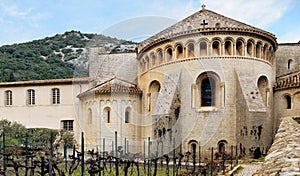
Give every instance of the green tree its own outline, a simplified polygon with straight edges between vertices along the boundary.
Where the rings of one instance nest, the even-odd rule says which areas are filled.
[[[26,129],[24,125],[21,124],[16,122],[12,122],[5,119],[0,121],[0,126],[1,136],[3,137],[3,132],[5,135],[5,142],[7,146],[13,146],[20,145],[24,144],[25,140]],[[1,145],[2,143],[2,138],[1,139]]]
[[[20,123],[14,122],[4,119],[5,120],[0,120],[0,128],[1,136],[3,137],[3,134],[5,134],[5,140],[6,146],[16,146],[20,147],[21,146],[25,146],[26,134],[27,131],[28,139],[28,145],[31,149],[38,150],[49,150],[50,144],[51,133],[52,133],[53,141],[53,147],[63,147],[65,142],[67,142],[66,143],[68,147],[72,147],[75,143],[75,141],[73,133],[67,131],[61,130],[52,129],[44,128],[32,128],[26,129],[26,127]],[[0,138],[1,143],[2,145],[2,141],[3,139],[4,138]]]

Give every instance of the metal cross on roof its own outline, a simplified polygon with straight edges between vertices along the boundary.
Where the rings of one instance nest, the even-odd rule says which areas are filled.
[[[204,19],[203,22],[199,25],[203,26],[204,29],[207,24],[208,26],[208,24]]]

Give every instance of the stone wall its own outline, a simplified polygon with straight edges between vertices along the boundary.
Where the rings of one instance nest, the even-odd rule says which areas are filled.
[[[89,48],[89,77],[94,80],[95,80],[95,85],[101,84],[102,83],[110,79],[115,77],[131,82],[135,82],[137,77],[137,65],[136,54],[134,53],[106,53],[100,48],[95,47],[93,48]]]
[[[292,44],[280,44],[275,54],[276,62],[276,72],[277,76],[280,76],[292,73],[299,70],[300,56],[300,43],[294,43]]]
[[[270,175],[268,176],[282,175],[286,176],[293,175],[300,175],[300,167],[299,169],[300,163],[300,125],[291,117],[283,117],[278,132],[275,137],[274,142],[270,149],[263,165],[260,170],[253,175],[257,176]]]

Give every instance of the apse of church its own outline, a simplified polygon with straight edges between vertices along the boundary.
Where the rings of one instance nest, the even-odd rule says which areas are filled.
[[[273,91],[272,87],[275,82],[274,66],[274,54],[278,45],[273,34],[223,16],[204,8],[203,9],[140,43],[136,50],[136,54],[113,54],[108,51],[99,53],[99,48],[90,48],[90,58],[93,65],[90,69],[94,89],[100,90],[107,85],[121,84],[127,88],[134,87],[134,94],[116,92],[103,100],[104,95],[96,95],[99,102],[112,102],[111,106],[112,118],[122,119],[126,111],[127,106],[122,106],[119,102],[128,102],[136,120],[131,129],[133,133],[126,133],[125,122],[120,120],[110,127],[110,131],[116,130],[120,134],[119,138],[132,139],[137,146],[136,151],[141,149],[144,142],[150,137],[152,145],[158,147],[160,154],[168,153],[174,149],[186,151],[196,150],[200,147],[204,150],[214,147],[224,151],[233,146],[239,146],[240,155],[253,155],[255,150],[267,151],[271,144],[274,133],[276,129],[275,121],[272,117],[273,97]],[[113,133],[106,134],[100,130],[98,138],[113,138]],[[84,100],[87,94],[83,94],[79,97]],[[115,113],[113,109],[118,109]]]

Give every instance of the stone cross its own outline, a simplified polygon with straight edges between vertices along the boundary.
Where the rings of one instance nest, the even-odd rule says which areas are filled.
[[[208,24],[204,19],[203,22],[199,25],[203,26],[204,29],[207,24],[208,26]]]

